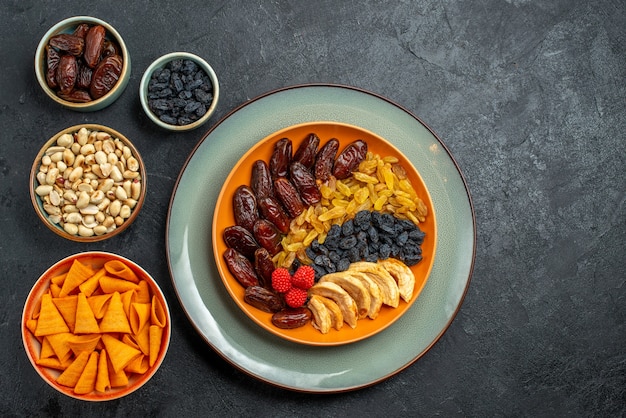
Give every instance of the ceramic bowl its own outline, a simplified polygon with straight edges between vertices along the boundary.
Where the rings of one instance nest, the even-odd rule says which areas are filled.
[[[155,60],[145,71],[140,82],[140,101],[147,116],[156,124],[165,129],[173,131],[187,131],[195,129],[206,123],[215,111],[219,98],[219,84],[217,76],[211,66],[203,59],[197,55],[186,52],[173,52],[162,56]],[[192,62],[206,74],[203,85],[199,86],[200,82],[193,78],[194,70],[193,66],[186,66],[188,61]],[[173,113],[172,108],[176,109]]]
[[[105,126],[94,124],[82,124],[67,128],[52,136],[42,147],[34,160],[30,174],[30,197],[37,215],[48,228],[61,237],[78,242],[92,242],[107,239],[119,234],[131,225],[142,208],[146,192],[146,169],[139,152],[129,139],[115,130]]]
[[[130,77],[131,69],[131,58],[124,41],[116,29],[106,22],[97,18],[88,16],[75,16],[63,20],[51,27],[41,39],[38,45],[35,56],[35,71],[37,80],[40,86],[47,96],[57,103],[65,107],[76,111],[87,112],[96,111],[104,108],[110,105],[117,100],[127,86]],[[99,98],[84,102],[77,102],[66,100],[60,97],[55,89],[51,88],[48,84],[46,75],[47,71],[47,56],[46,47],[49,43],[51,38],[60,34],[72,34],[80,24],[87,24],[91,26],[100,25],[104,27],[106,31],[105,40],[115,43],[118,47],[118,52],[122,59],[122,68],[117,81],[108,93]]]
[[[239,159],[226,179],[218,196],[213,216],[212,231],[213,252],[216,265],[225,287],[235,303],[252,321],[271,333],[286,340],[306,345],[327,346],[335,346],[352,343],[368,338],[386,329],[408,311],[419,296],[427,281],[434,263],[437,244],[436,214],[430,194],[419,172],[420,167],[416,167],[392,144],[384,138],[358,126],[330,121],[314,121],[290,126],[262,138]],[[367,143],[368,151],[383,158],[392,157],[397,160],[398,172],[402,171],[427,209],[428,214],[418,227],[426,234],[421,247],[423,259],[409,268],[415,278],[412,296],[408,301],[400,301],[397,307],[383,306],[375,319],[363,318],[358,320],[355,328],[345,324],[338,330],[333,328],[326,334],[321,333],[310,323],[292,329],[275,327],[272,319],[273,315],[245,301],[245,289],[232,272],[224,256],[229,247],[224,237],[225,229],[236,224],[233,208],[234,196],[241,185],[251,186],[253,167],[258,160],[269,162],[273,155],[276,143],[283,138],[291,139],[293,154],[312,132],[320,138],[319,147],[323,147],[332,137],[339,140],[339,153],[355,140],[360,139]],[[310,215],[306,209],[301,217],[291,220],[290,229],[298,225]],[[277,266],[281,266],[281,253],[273,257]],[[329,223],[341,223],[341,218],[330,220]],[[344,220],[351,219],[354,215],[348,215]],[[353,200],[347,197],[342,200]],[[326,231],[328,225],[323,225]],[[318,213],[323,209],[317,208]]]
[[[139,265],[119,255],[97,251],[74,254],[56,262],[39,277],[27,297],[23,312],[21,326],[23,343],[29,360],[41,378],[56,390],[68,396],[87,401],[103,401],[115,399],[128,395],[147,383],[160,367],[168,350],[171,332],[171,320],[167,302],[156,281]],[[117,295],[101,281],[103,276],[120,281]],[[117,314],[124,316],[128,322],[111,321]],[[117,327],[117,332],[107,332]],[[91,326],[96,329],[86,332]],[[96,286],[91,286],[95,279]],[[83,360],[89,358],[86,364]]]

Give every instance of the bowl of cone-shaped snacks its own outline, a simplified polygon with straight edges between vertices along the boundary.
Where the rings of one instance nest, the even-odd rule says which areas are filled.
[[[165,297],[154,279],[139,265],[119,255],[97,251],[74,254],[58,261],[41,275],[28,295],[23,312],[21,328],[26,354],[38,374],[52,387],[67,396],[88,401],[102,401],[120,398],[140,388],[156,373],[167,352],[171,331],[170,315]]]

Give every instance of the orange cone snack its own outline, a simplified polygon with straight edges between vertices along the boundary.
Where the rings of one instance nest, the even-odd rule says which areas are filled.
[[[116,260],[113,260],[105,263],[104,268],[112,275],[119,277],[123,279],[134,283],[138,283],[139,279],[133,271],[127,265],[120,261]]]

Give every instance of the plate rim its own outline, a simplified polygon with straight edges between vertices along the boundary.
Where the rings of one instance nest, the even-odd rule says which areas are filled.
[[[181,168],[171,193],[166,220],[166,258],[174,290],[185,315],[192,326],[203,340],[224,360],[238,370],[251,377],[262,381],[272,386],[297,392],[310,393],[343,393],[373,386],[401,372],[423,357],[442,337],[447,331],[458,314],[464,302],[471,283],[476,259],[477,231],[475,210],[471,193],[465,175],[448,147],[430,126],[405,107],[390,99],[377,93],[355,86],[333,83],[302,83],[270,90],[244,102],[238,105],[228,112],[213,125],[207,131],[193,147]],[[172,266],[172,255],[168,244],[169,240],[171,221],[171,213],[182,178],[197,151],[211,134],[237,112],[270,96],[294,90],[309,88],[329,88],[344,89],[369,96],[386,103],[407,115],[428,131],[447,155],[461,181],[471,216],[471,252],[467,269],[467,278],[457,304],[446,323],[428,345],[412,359],[396,369],[366,383],[331,389],[323,389],[316,390],[287,385],[271,380],[246,369],[217,348],[215,344],[206,337],[185,306],[181,295],[174,279],[174,274]]]

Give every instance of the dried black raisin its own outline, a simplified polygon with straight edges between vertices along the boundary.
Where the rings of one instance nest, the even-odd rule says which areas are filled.
[[[207,110],[207,108],[203,105],[201,104],[195,112],[195,115],[199,117],[203,117]]]
[[[364,231],[368,229],[371,225],[371,212],[366,210],[362,210],[364,211],[360,211],[355,215],[354,222],[355,226]]]
[[[344,222],[341,227],[341,231],[343,236],[350,236],[354,234],[354,229],[353,220],[351,219]]]
[[[355,246],[347,251],[347,256],[349,260],[351,263],[356,262],[361,260],[358,249]]]
[[[177,59],[170,61],[169,64],[171,71],[176,72],[177,72],[181,71],[183,64],[183,60],[181,59]]]
[[[182,64],[181,72],[186,75],[191,75],[193,76],[198,70],[197,64],[194,61],[190,60],[184,60]]]
[[[195,101],[192,101],[188,102],[184,109],[185,112],[188,113],[192,113],[196,111],[201,104],[199,102]]]
[[[167,98],[171,97],[173,93],[171,89],[168,87],[158,92],[158,96],[162,98]]]
[[[167,68],[165,68],[159,72],[157,76],[157,80],[162,83],[169,83],[170,79],[171,71]]]
[[[177,119],[174,117],[167,115],[164,114],[164,115],[159,116],[159,119],[165,123],[174,125],[177,123]]]
[[[405,245],[408,240],[408,232],[404,231],[397,236],[397,239],[398,245],[403,246]]]
[[[181,79],[179,74],[176,72],[171,74],[171,87],[178,93],[179,93],[184,89],[184,85]]]
[[[212,101],[213,97],[212,94],[209,93],[199,88],[194,91],[194,95],[197,101],[202,102],[200,103],[208,104]]]
[[[339,252],[335,251],[330,251],[328,255],[329,259],[335,264],[341,259],[341,255]]]
[[[186,85],[185,86],[185,90],[189,91],[193,91],[199,88],[202,84],[203,83],[202,80],[195,79]]]
[[[374,226],[370,225],[369,229],[367,231],[369,239],[372,242],[378,242],[379,240],[379,236],[378,231]]]
[[[342,249],[346,250],[355,247],[357,244],[357,240],[355,236],[348,236],[344,238],[339,242],[339,247]]]
[[[347,258],[342,258],[336,263],[336,267],[337,271],[344,271],[348,269],[350,264],[350,260]]]
[[[379,258],[378,254],[372,253],[364,257],[365,261],[372,262],[376,262],[380,259]]]
[[[315,272],[315,279],[316,281],[320,279],[323,276],[328,273],[325,268],[316,264],[311,265],[311,266]]]
[[[170,107],[167,101],[163,99],[158,99],[150,102],[150,105],[153,110],[168,110]]]
[[[424,236],[425,236],[424,232],[419,229],[415,229],[415,230],[409,232],[409,238],[413,240],[419,244],[420,246],[423,242]]]
[[[383,244],[379,247],[378,252],[378,253],[381,259],[385,259],[389,258],[391,251],[391,247],[387,244]]]

